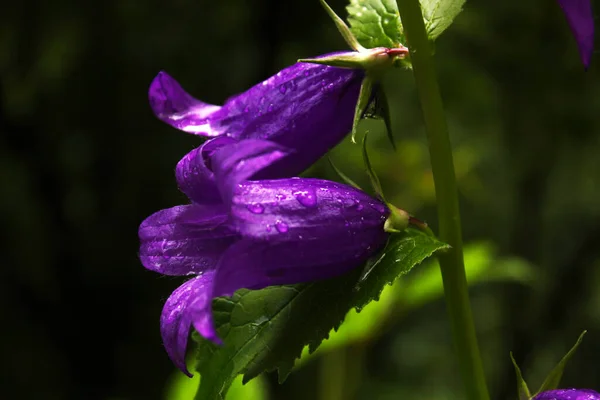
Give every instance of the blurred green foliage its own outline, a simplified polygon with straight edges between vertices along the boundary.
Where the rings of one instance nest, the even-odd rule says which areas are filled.
[[[246,384],[242,384],[242,376],[238,376],[233,382],[225,398],[227,400],[269,400],[267,387],[263,377],[259,376]],[[189,400],[194,398],[198,389],[201,379],[200,375],[196,374],[191,379],[178,371],[172,373],[171,382],[167,384],[167,389],[164,398],[166,400]]]
[[[158,122],[151,114],[146,97],[149,82],[159,70],[166,69],[196,96],[215,104],[273,74],[298,59],[346,48],[317,1],[231,0],[217,2],[184,0],[135,2],[129,0],[94,2],[24,0],[3,5],[0,21],[0,170],[3,186],[0,209],[2,267],[0,281],[2,388],[3,397],[25,399],[161,399],[173,368],[160,343],[158,319],[163,302],[181,280],[161,277],[143,269],[137,258],[137,226],[149,213],[186,201],[176,188],[172,172],[177,161],[201,141]],[[531,266],[533,284],[479,282],[472,290],[473,306],[493,399],[515,399],[515,376],[508,354],[511,349],[528,380],[539,383],[584,328],[590,333],[570,362],[562,380],[564,386],[598,387],[600,344],[600,139],[600,71],[595,61],[585,74],[563,16],[554,0],[498,1],[467,2],[462,13],[436,43],[436,62],[454,145],[466,243],[490,243],[490,274],[502,274],[508,259]],[[299,369],[280,387],[274,375],[267,375],[269,398],[292,400],[330,396],[337,386],[326,379],[344,382],[357,399],[459,399],[460,388],[442,299],[416,303],[427,292],[413,288],[410,276],[398,286],[415,304],[366,346],[353,343]],[[399,69],[385,77],[398,151],[391,151],[379,120],[364,121],[359,129],[370,130],[371,158],[389,201],[435,226],[434,194],[421,115],[410,71]],[[365,188],[369,185],[361,163],[360,148],[347,140],[331,153],[336,165]],[[324,161],[306,173],[331,179],[338,178]],[[329,3],[342,16],[346,3],[340,0]]]

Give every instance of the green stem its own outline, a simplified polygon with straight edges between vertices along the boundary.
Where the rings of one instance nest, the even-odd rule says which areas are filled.
[[[319,398],[322,400],[345,400],[346,371],[346,351],[345,347],[340,349],[334,349],[322,355],[320,362],[320,367]]]
[[[489,396],[478,346],[468,293],[468,288],[464,266],[458,195],[451,145],[441,97],[432,59],[430,44],[426,32],[419,0],[397,0],[399,10],[410,53],[417,88],[424,117],[428,138],[431,164],[437,200],[440,239],[453,247],[447,252],[439,256],[445,296],[455,348],[466,393],[466,398],[473,400],[488,400]]]

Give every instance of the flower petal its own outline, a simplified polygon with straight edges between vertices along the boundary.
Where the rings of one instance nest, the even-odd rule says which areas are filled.
[[[180,190],[187,195],[190,200],[200,204],[207,204],[222,203],[221,198],[215,181],[215,177],[210,164],[211,157],[217,149],[236,143],[236,140],[225,136],[221,136],[207,141],[202,145],[184,156],[177,165],[176,170],[176,179]]]
[[[383,231],[383,224],[389,212],[383,203],[352,187],[340,183],[316,179],[300,178],[243,182],[236,190],[231,207],[231,224],[243,236],[257,239],[286,241],[302,239],[307,240],[320,240],[331,237],[337,237],[342,246],[354,237],[359,237],[365,234],[379,236],[379,231]]]
[[[242,182],[251,177],[259,171],[272,165],[277,166],[277,162],[292,152],[270,141],[254,139],[247,139],[231,145],[217,149],[211,158],[211,162],[224,205],[230,203],[235,188]]]
[[[315,237],[287,242],[271,242],[244,240],[237,242],[224,253],[215,272],[210,299],[222,296],[230,296],[239,289],[260,289],[274,285],[285,285],[332,278],[343,274],[361,265],[385,244],[387,237],[383,230],[379,229],[376,233],[359,233],[342,238],[335,238],[336,231],[327,237]],[[222,343],[214,327],[212,314],[206,306],[192,318],[194,326],[203,337],[216,343]]]
[[[159,119],[182,131],[205,136],[218,136],[221,132],[212,129],[210,123],[210,117],[222,108],[219,106],[213,105],[202,102],[194,98],[184,91],[178,82],[162,70],[154,79],[151,84],[149,90],[149,99],[152,110]]]
[[[260,176],[260,178],[276,178],[294,176],[306,169],[342,140],[351,129],[354,111],[364,73],[362,70],[346,69],[307,63],[296,63],[254,87],[226,102],[219,114],[227,114],[227,133],[241,139],[268,139],[295,151],[275,170],[269,170],[269,174]]]
[[[187,369],[185,361],[185,355],[190,328],[192,324],[192,318],[207,308],[206,303],[211,304],[208,300],[209,291],[212,287],[213,271],[209,271],[188,281],[175,290],[167,300],[162,311],[160,321],[160,329],[163,342],[168,355],[172,361],[182,372],[191,378],[192,374]]]
[[[266,139],[296,151],[279,163],[278,167],[263,171],[259,178],[278,178],[296,175],[306,169],[344,138],[351,129],[354,111],[364,72],[357,69],[347,69],[309,63],[296,63],[246,91],[227,100],[222,108],[201,103],[185,93],[178,83],[165,73],[159,74],[151,86],[150,97],[153,110],[160,119],[176,128],[189,132],[209,136],[225,134],[236,139]]]
[[[593,390],[587,389],[573,389],[564,389],[552,390],[540,393],[533,398],[533,400],[600,400],[600,393]]]
[[[237,234],[230,229],[227,223],[228,217],[224,206],[208,206],[193,204],[162,210],[152,215],[142,222],[139,229],[140,247],[140,258],[142,263],[147,269],[167,275],[182,275],[197,274],[215,268],[222,253],[233,243],[238,239]]]
[[[340,275],[358,267],[385,245],[387,236],[382,230],[379,234],[348,236],[349,241],[337,240],[332,236],[320,240],[316,238],[300,239],[295,241],[270,243],[245,240],[238,242],[225,253],[216,271],[215,280],[215,296],[229,296],[240,288],[255,289],[260,289],[268,286],[294,284],[332,278]]]
[[[575,38],[577,43],[581,59],[585,67],[589,67],[594,45],[594,23],[590,0],[557,0],[564,13]]]

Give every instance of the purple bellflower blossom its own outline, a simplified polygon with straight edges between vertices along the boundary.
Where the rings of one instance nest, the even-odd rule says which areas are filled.
[[[183,89],[180,84],[165,72],[160,72],[151,83],[149,91],[149,101],[154,114],[162,121],[180,130],[205,137],[227,136],[235,140],[262,139],[271,141],[294,151],[280,160],[267,171],[262,171],[262,177],[279,178],[294,176],[305,170],[343,139],[352,129],[361,86],[368,71],[376,71],[391,65],[396,58],[404,56],[408,51],[404,46],[395,49],[377,48],[359,52],[353,51],[331,53],[307,60],[311,62],[298,62],[242,93],[227,99],[223,106],[210,105],[194,98]],[[340,62],[343,67],[318,64]]]
[[[225,135],[235,139],[267,139],[295,151],[271,169],[270,179],[297,175],[311,165],[343,139],[352,127],[354,111],[365,71],[359,69],[340,68],[300,62],[291,66],[244,92],[226,100],[223,106],[209,105],[193,98],[171,77],[164,72],[159,73],[150,86],[149,97],[152,110],[159,119],[182,131],[202,136],[211,137]]]
[[[166,350],[175,365],[190,377],[185,364],[185,354],[189,332],[192,326],[205,338],[220,344],[212,319],[212,299],[219,296],[230,296],[239,288],[258,289],[273,285],[292,284],[335,277],[361,265],[385,245],[388,235],[383,228],[390,211],[382,202],[353,187],[325,180],[297,178],[270,180],[252,180],[258,171],[286,157],[290,152],[274,142],[257,139],[237,140],[227,137],[219,137],[206,143],[186,156],[177,166],[176,177],[180,186],[193,203],[159,211],[146,219],[139,228],[141,262],[147,269],[167,275],[192,277],[173,292],[164,305],[160,322],[161,333]]]
[[[582,62],[587,70],[590,64],[594,43],[594,22],[592,13],[591,0],[557,0],[566,17],[567,21],[576,40]]]
[[[543,392],[538,394],[534,396],[532,400],[600,400],[600,393],[593,390],[587,389],[557,389]]]

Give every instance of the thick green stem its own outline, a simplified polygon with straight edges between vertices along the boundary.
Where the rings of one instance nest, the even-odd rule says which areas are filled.
[[[426,32],[419,0],[397,0],[399,10],[411,57],[416,84],[419,95],[428,137],[430,156],[437,200],[440,239],[451,245],[451,249],[439,257],[445,296],[454,342],[467,399],[474,400],[488,400],[489,396],[478,346],[468,293],[468,288],[464,266],[458,195],[451,147],[445,115],[431,54],[430,44]]]
[[[346,364],[348,360],[346,358],[346,348],[332,350],[322,355],[320,363],[319,399],[324,400],[345,400],[346,384]]]

